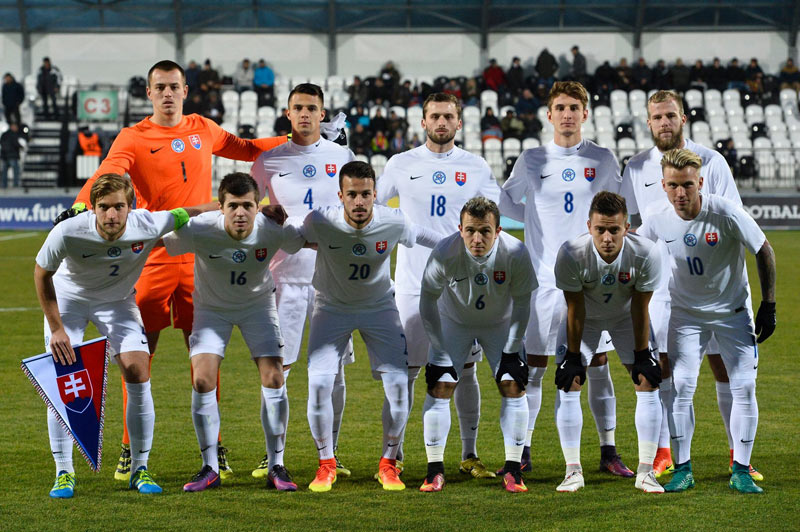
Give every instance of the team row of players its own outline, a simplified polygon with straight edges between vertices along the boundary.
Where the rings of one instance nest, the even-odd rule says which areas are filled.
[[[618,167],[610,153],[580,138],[580,125],[586,116],[585,91],[577,84],[559,84],[554,89],[549,103],[550,117],[556,131],[555,143],[523,154],[503,192],[500,204],[503,213],[526,220],[526,240],[540,286],[536,291],[526,338],[528,357],[527,399],[527,433],[523,439],[529,448],[530,438],[541,398],[542,358],[555,353],[556,340],[563,314],[563,297],[554,285],[555,254],[564,240],[583,232],[590,198],[599,190],[624,191],[618,175]],[[453,146],[453,138],[460,125],[458,103],[440,94],[426,102],[423,123],[429,138],[426,145],[392,159],[378,182],[378,198],[383,199],[399,194],[402,208],[411,216],[443,234],[451,233],[458,224],[458,207],[476,194],[496,198],[501,195],[484,161]],[[290,97],[289,116],[293,124],[293,138],[291,142],[262,154],[252,171],[262,189],[268,190],[271,202],[283,204],[291,215],[300,216],[319,205],[335,202],[336,174],[353,154],[319,137],[323,98],[321,91],[313,86],[299,86]],[[314,267],[313,251],[303,250],[297,256],[279,252],[271,264],[277,282],[278,310],[285,339],[284,362],[287,366],[296,359],[306,310],[314,295],[309,284]],[[421,278],[429,251],[400,247],[396,279],[397,305],[408,342],[409,379],[405,388],[409,398],[419,367],[428,360],[428,336],[422,328],[420,297]],[[366,286],[375,278],[368,263],[357,263],[354,258],[369,253],[380,257],[390,249],[390,241],[378,240],[352,249],[347,282],[337,285],[351,305],[363,305],[364,301],[352,301],[353,293],[346,288],[354,281]],[[668,123],[685,121],[677,99],[668,93],[650,102],[651,122],[658,148],[659,138],[670,135],[693,149]],[[309,419],[319,446],[332,452],[335,444],[327,445],[325,438],[328,423],[336,419],[326,404],[309,406]],[[397,431],[396,414],[404,405],[393,404],[387,393],[387,406],[384,410],[386,460],[391,461],[391,449],[399,447],[392,439]],[[601,404],[599,410],[607,410],[597,416],[603,450],[613,449],[614,411]],[[427,402],[444,399],[434,385],[426,398],[425,415],[442,408]],[[639,185],[647,192],[661,189],[652,185],[661,177],[659,173],[642,171],[647,181]],[[477,429],[477,422],[466,423],[459,410],[464,447],[474,446],[475,434],[465,434],[465,424]],[[397,485],[390,476],[398,463],[381,463],[383,485]],[[504,478],[507,489],[520,489],[524,486],[514,471],[514,460],[510,460],[511,481]],[[195,377],[195,393],[208,395],[213,389],[213,379],[200,382]],[[318,485],[330,487],[330,468],[321,463]],[[492,270],[490,285],[505,286],[505,270]],[[466,371],[457,363],[461,376],[458,389],[466,389],[464,375],[475,372],[468,359]],[[328,390],[328,379],[310,386],[310,397],[320,397],[315,392]],[[193,412],[213,410],[199,398],[193,401]],[[425,485],[436,485],[436,474],[429,474]],[[229,282],[246,284],[246,273],[244,278],[230,277]],[[464,453],[465,463],[469,466],[474,453]],[[486,302],[475,300],[475,312]],[[609,462],[621,464],[614,452]],[[660,159],[660,152],[657,158],[649,154],[638,159]],[[435,451],[428,459],[435,465],[437,456]],[[634,171],[629,182],[632,188],[637,176]],[[626,195],[633,206],[636,193]],[[278,457],[268,462],[278,467]],[[360,215],[362,207],[355,207],[354,214]],[[204,457],[207,466],[213,463],[213,459]],[[520,419],[517,411],[509,419]],[[660,120],[668,125],[657,129]],[[338,353],[348,351],[336,345]],[[633,161],[629,168],[637,169]],[[339,379],[333,378],[333,388]],[[606,384],[595,386],[602,390]]]

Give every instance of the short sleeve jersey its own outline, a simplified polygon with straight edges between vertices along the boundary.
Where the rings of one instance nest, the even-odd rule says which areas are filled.
[[[432,229],[442,234],[449,234],[458,229],[460,210],[469,199],[479,195],[498,202],[500,189],[486,161],[481,157],[456,147],[445,153],[432,152],[424,145],[396,155],[390,159],[377,183],[377,200],[385,204],[391,197],[398,196],[400,201],[399,206],[414,222]],[[418,295],[422,279],[422,274],[431,251],[427,247],[418,246],[411,248],[398,248],[395,276],[397,293]]]
[[[175,221],[173,214],[167,211],[150,212],[143,209],[136,209],[129,212],[124,233],[116,241],[107,241],[97,232],[96,225],[97,218],[92,211],[82,213],[55,226],[50,232],[36,258],[36,263],[45,270],[56,271],[53,280],[57,295],[77,300],[108,302],[122,300],[131,294],[144,266],[150,251],[162,236],[174,229]]]
[[[416,230],[401,210],[378,205],[373,207],[373,218],[363,229],[356,229],[346,223],[342,205],[317,208],[306,216],[301,232],[308,242],[316,242],[318,246],[313,284],[317,292],[317,304],[332,307],[345,312],[365,312],[372,308],[381,306],[393,299],[393,292],[389,258],[394,247],[399,243],[413,247],[416,239]]]
[[[91,187],[97,177],[106,173],[129,174],[136,193],[136,207],[154,211],[197,205],[211,201],[212,154],[239,160],[253,161],[260,153],[286,141],[286,137],[245,140],[228,133],[210,119],[194,114],[184,116],[179,124],[173,127],[164,127],[156,124],[148,117],[133,126],[122,129],[94,176],[84,184],[76,200],[88,204]],[[157,248],[150,259],[151,263],[191,262],[191,257],[171,258],[162,248]]]
[[[711,318],[729,315],[746,307],[749,289],[745,271],[745,248],[755,255],[764,244],[766,237],[752,217],[740,206],[727,199],[718,196],[701,194],[701,211],[693,220],[684,220],[675,213],[674,209],[660,210],[651,214],[637,232],[643,236],[664,241],[669,252],[672,277],[669,286],[673,308],[679,308],[697,316]]]
[[[560,248],[555,269],[557,288],[570,292],[584,292],[586,319],[599,320],[612,320],[629,315],[631,298],[634,292],[653,292],[660,282],[662,265],[659,248],[646,238],[630,233],[624,237],[622,249],[613,262],[607,263],[598,253],[590,233],[586,233],[564,243]]]
[[[339,188],[338,180],[340,168],[356,158],[350,150],[321,137],[318,142],[308,146],[303,146],[290,142],[261,154],[253,165],[251,175],[259,185],[261,196],[269,195],[270,203],[282,205],[290,217],[303,219],[314,208],[339,204],[338,194]],[[302,249],[296,254],[290,255],[282,251],[277,252],[271,264],[271,270],[276,282],[286,282],[308,284],[312,282],[316,252],[310,249]]]
[[[503,189],[514,203],[525,203],[525,241],[541,286],[555,287],[554,266],[559,248],[564,242],[585,232],[591,202],[596,192],[605,191],[620,193],[621,181],[618,164],[612,152],[586,139],[575,146],[565,149],[552,142],[544,146],[526,150],[520,155]]]
[[[439,242],[431,253],[423,274],[422,291],[442,295],[437,302],[441,313],[452,321],[465,326],[483,327],[504,323],[510,318],[513,298],[529,295],[537,286],[536,276],[527,250],[522,242],[504,232],[500,233],[490,253],[486,256],[477,258],[471,255],[466,248],[460,233],[456,232]]]
[[[256,214],[254,230],[242,240],[233,239],[225,230],[223,213],[217,211],[204,213],[191,219],[184,227],[165,236],[164,243],[169,254],[195,253],[195,282],[193,300],[196,305],[217,310],[244,310],[250,305],[264,305],[266,300],[264,296],[275,288],[269,269],[270,260],[279,248],[286,249],[290,253],[299,249],[305,242],[294,227],[288,226],[281,227],[261,214]]]

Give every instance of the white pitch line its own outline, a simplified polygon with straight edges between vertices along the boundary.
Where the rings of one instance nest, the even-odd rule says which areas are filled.
[[[0,312],[20,312],[29,311],[42,310],[38,307],[10,307],[8,308],[0,308]]]
[[[34,232],[28,232],[26,233],[22,233],[4,236],[0,236],[0,241],[12,240],[15,239],[25,238],[36,235],[38,234]]]

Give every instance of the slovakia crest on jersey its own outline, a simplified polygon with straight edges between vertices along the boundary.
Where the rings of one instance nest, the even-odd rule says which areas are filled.
[[[626,284],[630,281],[631,277],[630,272],[619,272],[618,278],[620,283],[625,284]]]
[[[201,140],[199,135],[195,134],[189,136],[189,140],[192,147],[198,150],[200,150],[202,146]]]
[[[595,168],[585,168],[584,173],[585,179],[590,182],[594,180],[596,176],[596,172]]]
[[[708,245],[711,246],[715,246],[718,242],[719,241],[718,237],[718,233],[714,232],[708,232],[710,233],[705,233],[705,239]]]
[[[383,254],[387,249],[388,245],[387,241],[380,241],[375,244],[376,250],[379,254]]]
[[[143,250],[143,242],[139,242],[133,243],[131,246],[133,253],[138,254]]]
[[[325,167],[326,174],[330,177],[335,177],[337,170],[336,164],[326,164]]]
[[[262,262],[266,259],[267,255],[267,248],[260,248],[255,250],[255,255],[256,259],[260,262]]]
[[[466,183],[467,177],[466,173],[464,172],[456,172],[455,175],[455,181],[458,186],[462,186]]]
[[[497,284],[502,284],[506,281],[506,276],[505,271],[494,271],[494,279]]]

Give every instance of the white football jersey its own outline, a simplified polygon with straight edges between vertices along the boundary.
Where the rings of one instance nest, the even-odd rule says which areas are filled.
[[[143,209],[136,209],[129,212],[124,232],[121,237],[111,243],[101,237],[96,228],[96,217],[93,211],[82,213],[53,227],[36,257],[36,263],[45,270],[56,271],[53,281],[56,292],[71,299],[106,302],[122,300],[132,293],[150,252],[161,237],[175,228],[175,218],[170,211],[151,212]]]
[[[416,242],[416,228],[400,210],[374,204],[372,220],[362,229],[356,229],[345,222],[343,205],[317,208],[306,216],[301,232],[308,242],[316,242],[318,246],[313,282],[316,292],[316,305],[334,306],[339,310],[347,312],[363,312],[392,300],[393,294],[389,259],[392,251],[399,242],[411,248]]]
[[[669,286],[673,307],[682,309],[692,314],[711,318],[729,315],[745,309],[748,305],[749,288],[745,272],[745,247],[754,254],[760,250],[766,239],[758,225],[742,207],[723,197],[702,194],[701,212],[692,220],[682,220],[674,210],[657,210],[649,215],[637,232],[643,236],[664,241],[669,252],[672,277]]]
[[[466,248],[460,233],[456,232],[440,241],[431,253],[423,274],[422,291],[440,295],[438,306],[441,313],[452,321],[465,326],[485,327],[506,322],[511,316],[512,298],[530,294],[538,285],[529,254],[523,243],[505,232],[500,233],[490,253],[483,257],[473,257]]]
[[[486,161],[481,157],[456,147],[445,153],[434,153],[424,145],[396,155],[390,159],[377,183],[377,201],[385,204],[391,197],[399,196],[399,207],[416,223],[428,227],[442,234],[448,234],[458,230],[460,210],[470,198],[481,196],[498,202],[500,189]],[[420,246],[410,248],[402,247],[398,249],[395,276],[397,293],[418,295],[424,271],[431,249]]]
[[[321,137],[318,142],[308,146],[302,146],[290,141],[277,147],[262,153],[255,162],[251,170],[251,175],[258,183],[261,196],[269,195],[270,204],[281,204],[291,218],[304,218],[312,210],[318,207],[339,204],[338,194],[339,188],[338,178],[341,166],[356,159],[351,150]],[[310,283],[314,274],[315,251],[310,249],[301,249],[298,253],[291,255],[279,250],[272,261],[270,268],[277,282]]]
[[[512,211],[514,205],[525,204],[525,242],[533,262],[540,286],[555,287],[554,266],[560,246],[566,241],[586,232],[589,208],[594,195],[601,191],[620,193],[621,183],[618,163],[611,151],[586,139],[575,146],[568,148],[563,148],[551,142],[543,146],[524,151],[517,160],[510,176],[503,187],[500,206],[501,212]]]
[[[261,214],[256,214],[254,230],[245,238],[241,240],[233,239],[224,228],[224,215],[219,211],[204,213],[191,219],[184,227],[165,236],[164,243],[168,253],[173,256],[188,253],[195,253],[195,284],[193,294],[193,303],[207,308],[225,310],[239,310],[251,304],[265,305],[267,300],[264,296],[274,290],[274,284],[269,269],[270,260],[280,248],[289,253],[295,252],[303,246],[305,241],[294,227],[288,225],[281,227]]]
[[[625,236],[621,250],[613,262],[607,263],[598,252],[589,232],[563,243],[559,252],[555,267],[556,284],[559,289],[571,292],[584,292],[586,320],[613,320],[630,313],[630,302],[634,291],[643,292],[653,292],[660,282],[662,265],[659,249],[654,243],[641,236],[629,233]]]
[[[662,172],[661,161],[663,154],[655,146],[648,150],[640,152],[630,159],[623,173],[623,190],[627,190],[626,196],[629,214],[640,213],[643,222],[650,212],[673,209],[662,186]],[[700,173],[704,180],[702,192],[724,197],[739,205],[742,203],[730,169],[721,154],[704,146],[695,143],[687,138],[683,147],[699,155],[703,161]],[[670,301],[668,288],[671,266],[671,259],[663,242],[658,242],[661,249],[662,261],[664,274],[660,285],[653,297],[658,300]],[[660,203],[661,207],[650,207]]]

